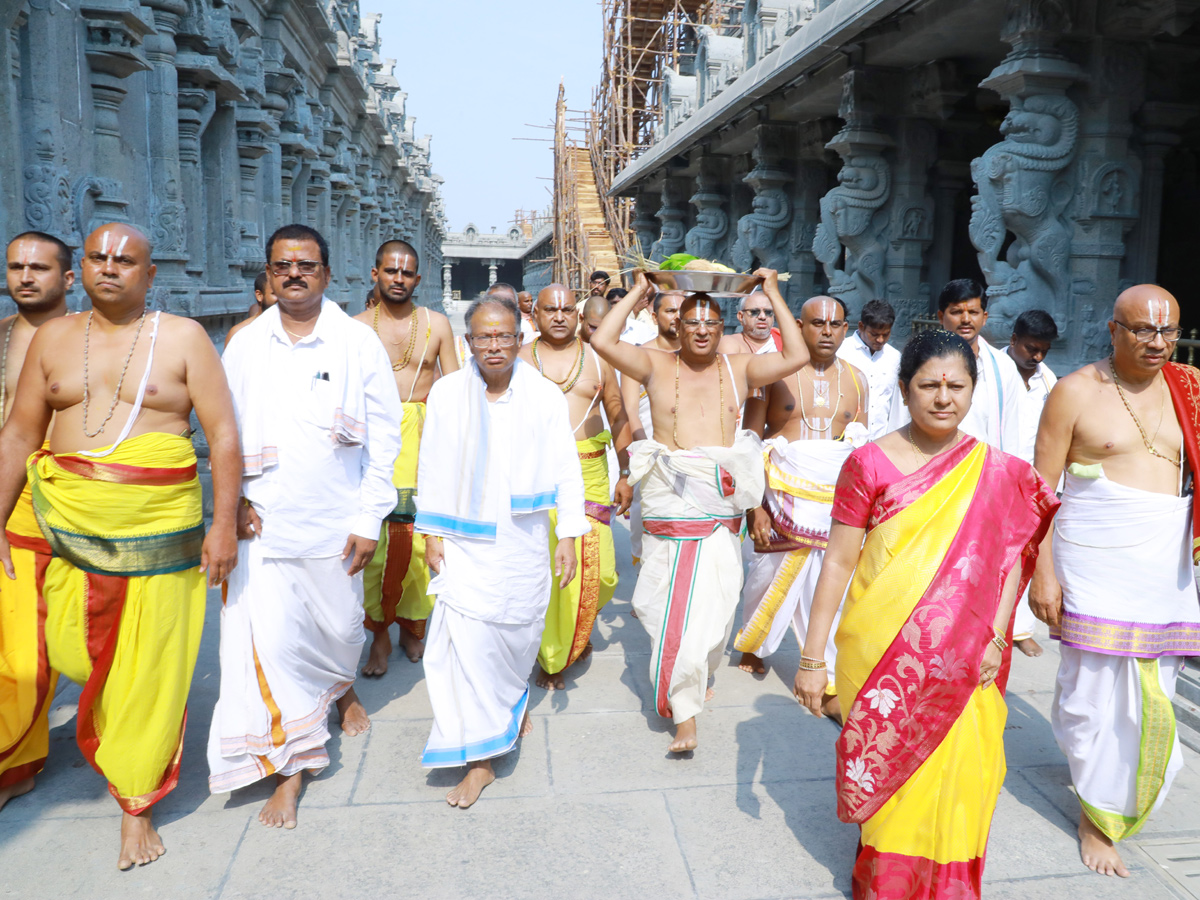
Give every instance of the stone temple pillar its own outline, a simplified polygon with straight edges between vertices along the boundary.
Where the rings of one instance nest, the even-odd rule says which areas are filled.
[[[442,267],[442,297],[444,305],[450,303],[452,299],[451,281],[452,263],[450,260],[444,260]]]
[[[485,263],[488,267],[488,283],[489,287],[495,284],[498,279],[498,265],[495,259],[489,260]]]

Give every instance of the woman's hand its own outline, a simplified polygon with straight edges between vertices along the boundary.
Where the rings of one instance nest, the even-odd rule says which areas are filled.
[[[994,642],[989,641],[980,665],[979,685],[983,688],[987,688],[996,680],[1002,660],[1002,652]]]
[[[822,716],[822,704],[828,684],[827,669],[813,670],[799,669],[795,678],[793,693],[802,706],[818,717]]]

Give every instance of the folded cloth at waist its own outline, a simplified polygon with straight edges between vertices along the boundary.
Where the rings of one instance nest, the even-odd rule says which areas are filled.
[[[1063,588],[1063,611],[1060,638],[1065,644],[1102,653],[1147,658],[1200,653],[1200,605],[1191,557],[1192,499],[1150,492],[1112,482],[1097,468],[1072,466],[1066,475],[1061,508],[1055,520],[1053,549],[1056,574]]]
[[[124,577],[149,576],[198,567],[204,535],[201,492],[191,440],[176,434],[148,433],[126,440],[102,461],[70,453],[54,454],[44,448],[34,453],[26,463],[34,510],[40,529],[55,554],[83,571]]]

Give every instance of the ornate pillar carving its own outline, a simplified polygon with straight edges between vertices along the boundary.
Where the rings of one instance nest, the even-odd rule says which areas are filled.
[[[681,179],[668,177],[664,182],[661,198],[661,205],[655,215],[660,224],[659,236],[651,246],[650,259],[658,263],[670,255],[684,251],[685,231],[684,221],[687,215],[685,199],[686,187]]]
[[[175,37],[181,18],[188,9],[185,0],[149,0],[145,5],[151,6],[156,33],[147,35],[144,40],[145,54],[151,68],[147,76],[148,109],[147,119],[150,141],[151,187],[150,198],[150,223],[155,260],[159,267],[157,281],[179,296],[172,299],[183,305],[178,311],[186,311],[188,287],[186,268],[188,253],[186,234],[187,221],[183,201],[180,162],[178,79],[175,61],[177,51]]]
[[[448,259],[444,259],[442,263],[442,295],[443,305],[448,309],[448,305],[452,300],[452,287],[451,283],[452,267],[452,260]]]
[[[210,122],[215,110],[215,99],[211,91],[185,85],[179,87],[177,93],[177,109],[178,119],[177,134],[181,196],[185,219],[184,237],[187,257],[186,272],[198,278],[204,276],[207,255],[205,222],[206,212],[203,200],[203,176],[201,168],[201,136]]]
[[[845,302],[852,319],[866,301],[884,296],[888,217],[887,207],[891,198],[892,169],[883,152],[894,145],[893,139],[878,129],[877,121],[882,101],[886,99],[889,84],[880,73],[854,68],[843,76],[843,92],[839,115],[846,123],[827,145],[843,159],[843,166],[838,175],[838,184],[820,200],[820,220],[813,242],[814,257],[822,263],[829,283],[829,293]]]
[[[630,226],[633,231],[637,250],[644,256],[649,257],[659,232],[659,225],[654,212],[658,206],[656,195],[643,191],[639,191],[636,197],[633,217]]]
[[[743,271],[753,269],[755,259],[763,266],[787,272],[790,262],[788,226],[792,216],[791,199],[784,187],[794,179],[785,162],[789,155],[789,132],[777,126],[756,126],[756,143],[751,155],[755,165],[742,180],[753,188],[752,211],[738,219],[737,236],[731,249],[731,256],[735,267]]]
[[[705,259],[717,261],[729,230],[729,216],[722,206],[728,201],[721,188],[724,181],[722,161],[716,158],[707,157],[700,160],[700,171],[695,180],[696,191],[688,201],[697,208],[696,223],[685,235],[685,249],[687,253]]]
[[[1037,307],[1046,310],[1062,322],[1069,311],[1071,231],[1064,214],[1076,188],[1072,169],[1079,130],[1079,111],[1065,89],[1079,79],[1083,72],[1054,48],[1056,38],[1071,25],[1065,0],[1009,0],[1001,37],[1014,49],[980,85],[996,91],[1010,103],[1010,110],[1000,128],[1003,139],[970,164],[976,188],[969,231],[988,285],[989,315],[1001,332],[1024,310]],[[1015,236],[1003,260],[999,256],[1010,232]]]
[[[836,122],[830,118],[802,123],[797,131],[795,172],[792,190],[792,203],[793,215],[790,230],[790,267],[791,279],[787,285],[787,293],[793,304],[801,303],[818,293],[817,283],[818,265],[813,252],[813,244],[820,219],[820,199],[826,193],[830,176],[832,155],[825,147],[837,131]]]
[[[496,259],[485,260],[483,264],[488,267],[488,286],[490,287],[495,284],[498,279],[498,265]]]

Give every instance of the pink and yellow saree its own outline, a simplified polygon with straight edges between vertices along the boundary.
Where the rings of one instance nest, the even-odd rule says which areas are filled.
[[[854,897],[875,900],[962,900],[979,897],[988,833],[1005,772],[1003,741],[1006,706],[1003,695],[1011,659],[1007,650],[995,688],[979,688],[979,664],[988,645],[1004,582],[1015,565],[1022,566],[1021,589],[1031,574],[1038,546],[1059,503],[1030,465],[968,437],[912,474],[903,477],[873,443],[851,454],[838,481],[833,518],[868,531],[837,634],[837,693],[852,700],[837,747],[838,816],[863,828],[853,876]]]

